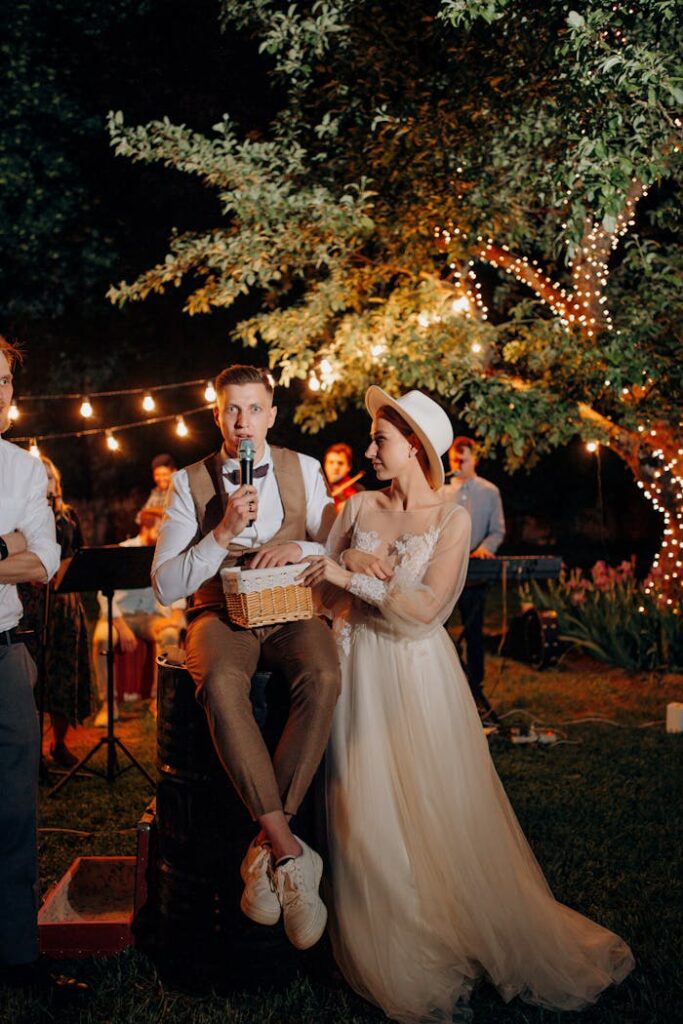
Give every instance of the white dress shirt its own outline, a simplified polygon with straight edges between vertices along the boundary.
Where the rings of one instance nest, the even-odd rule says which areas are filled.
[[[114,591],[112,602],[112,615],[114,619],[128,615],[143,614],[167,618],[171,616],[173,609],[185,610],[186,604],[184,599],[177,601],[170,607],[161,604],[157,599],[151,586],[148,587]],[[108,608],[107,599],[101,591],[97,596],[100,607],[100,615],[103,620],[108,618]],[[122,542],[119,546],[126,547],[142,547],[142,538],[138,535]]]
[[[60,548],[55,539],[55,519],[47,500],[47,475],[42,462],[17,446],[0,438],[0,535],[5,535],[19,529],[27,541],[27,550],[39,557],[49,579],[55,574],[60,562]],[[0,631],[4,632],[15,627],[21,618],[22,608],[15,585],[9,584],[0,584]]]
[[[166,605],[196,592],[200,585],[216,574],[227,554],[226,549],[217,543],[212,530],[195,544],[198,527],[197,518],[186,469],[181,469],[174,474],[165,513],[156,547],[152,570],[152,583],[158,599]],[[271,467],[264,477],[255,477],[254,483],[258,496],[258,516],[253,526],[245,528],[232,542],[246,551],[258,549],[275,536],[283,523],[284,511],[272,464],[270,448],[266,442],[263,455],[254,468],[267,464]],[[320,463],[311,457],[297,453],[302,472],[306,497],[306,531],[308,539],[296,539],[303,556],[325,554],[324,541],[321,530],[325,509],[333,503],[327,491]],[[239,485],[230,481],[229,474],[235,470],[239,471],[239,460],[228,457],[222,467],[222,480],[228,497],[237,490]]]

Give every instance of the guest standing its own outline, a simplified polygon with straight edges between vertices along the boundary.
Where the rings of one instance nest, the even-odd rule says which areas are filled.
[[[505,521],[500,491],[493,483],[477,475],[478,449],[475,440],[461,436],[455,439],[449,450],[449,460],[453,475],[452,482],[444,488],[444,493],[467,511],[471,521],[471,545],[470,558],[492,559],[505,537]],[[487,583],[465,584],[457,606],[463,624],[466,652],[465,670],[470,688],[482,718],[498,721],[483,689],[485,673],[484,630],[485,603],[489,587]]]
[[[150,492],[144,507],[159,508],[163,510],[166,504],[173,475],[178,469],[172,456],[166,453],[160,453],[152,459],[151,466],[154,487]]]
[[[44,710],[49,713],[52,729],[51,757],[58,764],[68,769],[77,763],[77,758],[67,746],[66,739],[69,727],[76,727],[92,714],[95,706],[86,619],[80,595],[76,593],[58,594],[24,583],[19,589],[24,611],[21,627],[34,632],[29,647],[44,671],[43,689]],[[55,517],[56,535],[62,560],[73,556],[83,545],[81,526],[75,509],[63,501],[61,474],[53,462],[45,456],[40,456],[47,474],[47,496]],[[43,638],[46,599],[48,603],[47,627]],[[44,638],[45,650],[40,652]]]
[[[37,875],[36,813],[40,736],[33,691],[36,675],[35,665],[16,631],[22,612],[16,584],[24,582],[46,583],[58,568],[60,551],[55,539],[55,524],[46,497],[47,482],[44,468],[40,461],[5,440],[0,439],[0,906],[0,980],[12,984],[31,984],[38,980]],[[0,435],[10,426],[9,412],[13,391],[12,368],[20,353],[0,336]]]
[[[365,490],[353,477],[352,472],[353,453],[350,445],[343,442],[332,444],[325,452],[323,464],[325,475],[328,482],[330,494],[335,503],[335,508],[338,514],[342,510],[346,501],[355,494]]]

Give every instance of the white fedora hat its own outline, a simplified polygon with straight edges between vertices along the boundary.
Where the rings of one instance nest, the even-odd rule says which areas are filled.
[[[372,384],[366,393],[365,402],[370,415],[374,417],[383,406],[389,406],[397,411],[412,429],[423,445],[429,463],[432,489],[436,490],[443,486],[445,478],[442,457],[449,449],[453,441],[453,431],[450,420],[444,410],[434,401],[420,391],[413,390],[398,399],[394,399],[378,386]]]

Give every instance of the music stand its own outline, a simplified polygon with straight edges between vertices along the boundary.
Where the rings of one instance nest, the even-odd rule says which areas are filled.
[[[134,765],[154,786],[152,777],[115,734],[113,716],[114,694],[114,667],[113,602],[114,592],[118,589],[142,589],[150,586],[151,568],[154,550],[152,546],[136,547],[124,547],[116,545],[80,549],[71,559],[63,561],[55,578],[54,588],[56,593],[101,591],[107,599],[107,624],[108,628],[106,657],[107,673],[107,734],[48,792],[50,797],[56,794],[93,756],[104,745],[107,749],[107,768],[104,776],[110,784],[119,775]],[[118,769],[116,750],[118,746],[133,764]]]

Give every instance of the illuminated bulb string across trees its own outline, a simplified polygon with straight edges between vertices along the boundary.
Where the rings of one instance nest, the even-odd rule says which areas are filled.
[[[40,442],[90,436],[101,436],[108,451],[114,453],[120,452],[122,448],[120,436],[123,432],[165,422],[175,424],[175,434],[182,439],[189,437],[191,432],[186,419],[207,411],[217,399],[213,381],[200,379],[156,386],[152,388],[136,388],[91,392],[87,395],[80,393],[50,394],[28,394],[15,401],[10,410],[10,418],[14,424],[21,420],[23,404],[45,402],[76,403],[79,415],[86,421],[92,421],[103,403],[99,400],[122,396],[140,396],[140,407],[146,418],[124,423],[108,423],[101,426],[85,427],[79,430],[71,430],[14,437],[13,442],[29,444],[30,453],[37,457],[41,454]],[[202,387],[202,394],[205,404],[183,410],[155,416],[149,415],[157,410],[157,396],[159,392]]]

